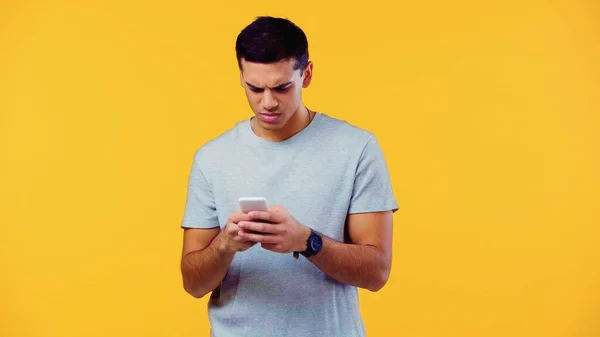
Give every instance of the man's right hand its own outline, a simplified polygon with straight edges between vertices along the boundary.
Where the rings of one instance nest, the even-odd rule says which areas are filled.
[[[245,251],[255,245],[257,242],[249,241],[238,234],[240,230],[237,224],[241,221],[251,221],[251,218],[247,214],[240,212],[235,212],[230,215],[225,228],[219,233],[218,238],[219,242],[218,247],[219,251],[227,253],[232,253]]]

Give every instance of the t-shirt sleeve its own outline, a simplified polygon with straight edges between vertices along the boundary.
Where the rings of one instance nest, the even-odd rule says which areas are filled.
[[[181,227],[186,228],[211,228],[219,226],[215,200],[213,193],[207,180],[202,171],[198,162],[198,152],[196,152],[189,176],[185,206],[183,218],[181,223]]]
[[[399,208],[396,199],[394,195],[389,172],[385,158],[378,142],[375,136],[371,136],[364,148],[357,165],[352,196],[349,209],[349,213],[359,213],[385,211],[391,210],[395,213]]]

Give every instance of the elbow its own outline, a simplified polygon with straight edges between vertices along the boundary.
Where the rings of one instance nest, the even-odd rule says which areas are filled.
[[[198,291],[200,290],[194,289],[186,289],[184,286],[184,289],[188,294],[197,299],[200,299],[204,297],[208,292]]]
[[[389,278],[390,272],[390,267],[387,267],[383,268],[378,272],[374,273],[374,276],[371,282],[368,286],[367,289],[372,292],[377,292],[379,291],[386,285]]]
[[[186,290],[187,293],[196,299],[200,299],[202,298],[207,294],[205,293],[196,291]]]
[[[181,270],[182,282],[183,288],[186,293],[197,299],[199,299],[203,297],[212,290],[207,289],[208,285],[199,280],[195,272],[182,260]]]
[[[184,282],[183,287],[186,293],[197,299],[201,299],[202,298],[207,294],[210,292],[204,290],[200,287],[194,287],[190,284]]]
[[[385,285],[387,282],[387,280],[375,280],[366,288],[371,292],[377,292],[381,290]]]

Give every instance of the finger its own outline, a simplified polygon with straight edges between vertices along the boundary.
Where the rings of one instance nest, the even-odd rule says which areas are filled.
[[[240,245],[239,248],[241,251],[246,250],[257,244],[258,243],[250,241],[246,241]]]
[[[242,242],[237,244],[238,250],[246,250],[259,243],[251,241],[244,241]]]
[[[275,212],[271,211],[253,211],[248,213],[249,216],[254,220],[259,220],[266,221],[272,223],[280,223],[284,221],[283,217],[279,214]]]
[[[252,242],[269,243],[276,243],[279,241],[277,236],[273,235],[265,234],[249,233],[243,230],[239,230],[239,236],[245,240],[254,241]]]
[[[229,218],[230,222],[234,223],[235,224],[239,223],[241,221],[249,221],[253,219],[248,215],[248,214],[240,212],[236,212],[231,214],[230,214]]]
[[[237,224],[233,223],[232,223],[226,227],[225,230],[227,235],[232,236],[236,236],[238,231],[239,231],[239,227]]]
[[[243,243],[247,241],[248,241],[248,239],[242,236],[237,233],[236,233],[234,237],[233,236],[233,241],[237,242],[238,243]]]
[[[279,232],[278,227],[277,225],[268,223],[260,222],[255,222],[243,221],[238,224],[238,227],[247,231],[251,231],[263,233],[268,233],[272,234],[277,233]]]
[[[264,249],[275,252],[282,252],[281,247],[279,244],[269,243],[261,243],[261,247]]]

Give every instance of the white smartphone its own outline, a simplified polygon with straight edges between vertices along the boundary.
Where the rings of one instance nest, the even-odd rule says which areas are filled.
[[[266,198],[262,197],[241,197],[238,201],[241,212],[245,213],[249,213],[251,211],[268,211],[268,206]]]

